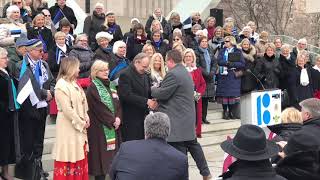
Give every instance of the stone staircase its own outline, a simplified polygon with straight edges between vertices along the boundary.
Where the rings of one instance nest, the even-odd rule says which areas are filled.
[[[228,135],[234,135],[237,129],[240,125],[240,120],[222,120],[222,112],[221,105],[214,103],[210,103],[207,118],[212,124],[202,126],[203,137],[198,139],[203,148],[209,164],[210,168],[214,175],[219,175],[222,164],[223,153],[219,146],[221,142],[225,140]],[[53,179],[53,175],[54,161],[51,155],[52,150],[55,140],[55,124],[48,118],[45,134],[43,156],[42,160],[44,169],[50,173],[49,180]],[[198,171],[190,155],[189,157],[190,161],[190,168],[190,180],[195,180],[200,178]],[[10,169],[12,175],[14,171],[14,166],[11,166]],[[212,163],[218,164],[217,166],[213,166]],[[209,160],[213,158],[215,160]]]

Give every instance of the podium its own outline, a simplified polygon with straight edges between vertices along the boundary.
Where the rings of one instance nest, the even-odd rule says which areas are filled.
[[[269,90],[265,90],[253,91],[250,93],[241,96],[240,107],[241,105],[241,124],[251,124],[256,125],[262,128],[263,128],[267,126],[281,123],[281,118],[280,120],[281,112],[281,90],[279,89],[271,89]]]

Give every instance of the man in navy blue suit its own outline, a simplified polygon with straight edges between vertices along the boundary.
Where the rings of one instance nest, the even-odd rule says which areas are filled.
[[[187,156],[166,143],[166,140],[170,131],[170,122],[169,118],[166,114],[159,112],[147,115],[144,123],[145,131],[145,140],[135,140],[122,143],[118,152],[113,161],[110,173],[111,180],[188,180],[188,167]]]

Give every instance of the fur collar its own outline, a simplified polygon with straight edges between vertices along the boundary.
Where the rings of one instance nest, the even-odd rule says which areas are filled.
[[[252,62],[254,62],[255,58],[253,57],[256,55],[256,51],[255,47],[251,45],[250,50],[249,48],[249,53],[247,53],[242,50],[243,57],[247,60],[248,60]]]

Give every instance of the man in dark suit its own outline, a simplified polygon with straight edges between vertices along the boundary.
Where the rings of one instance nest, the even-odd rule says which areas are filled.
[[[123,120],[121,129],[122,135],[122,140],[125,141],[144,139],[144,118],[149,112],[148,106],[151,109],[153,109],[157,106],[157,102],[149,98],[151,93],[150,89],[151,85],[150,77],[146,73],[149,67],[149,63],[150,61],[148,57],[145,53],[140,53],[136,55],[132,63],[129,67],[122,72],[119,78],[118,92],[122,107],[123,116]]]
[[[189,151],[194,159],[200,172],[204,180],[211,179],[210,171],[207,164],[203,151],[200,145],[197,141],[195,134],[195,124],[196,118],[194,96],[194,86],[193,81],[189,73],[186,69],[182,64],[182,57],[180,52],[176,50],[172,50],[167,52],[166,60],[169,71],[162,82],[160,87],[156,88],[152,88],[152,96],[158,101],[159,105],[158,111],[165,113],[170,117],[171,129],[168,139],[169,144],[185,154]]]
[[[166,140],[170,131],[170,122],[169,118],[165,113],[157,112],[147,116],[144,123],[146,140],[138,140],[122,143],[118,152],[113,161],[110,173],[111,180],[188,180],[188,167],[187,156],[185,155],[166,143]]]

